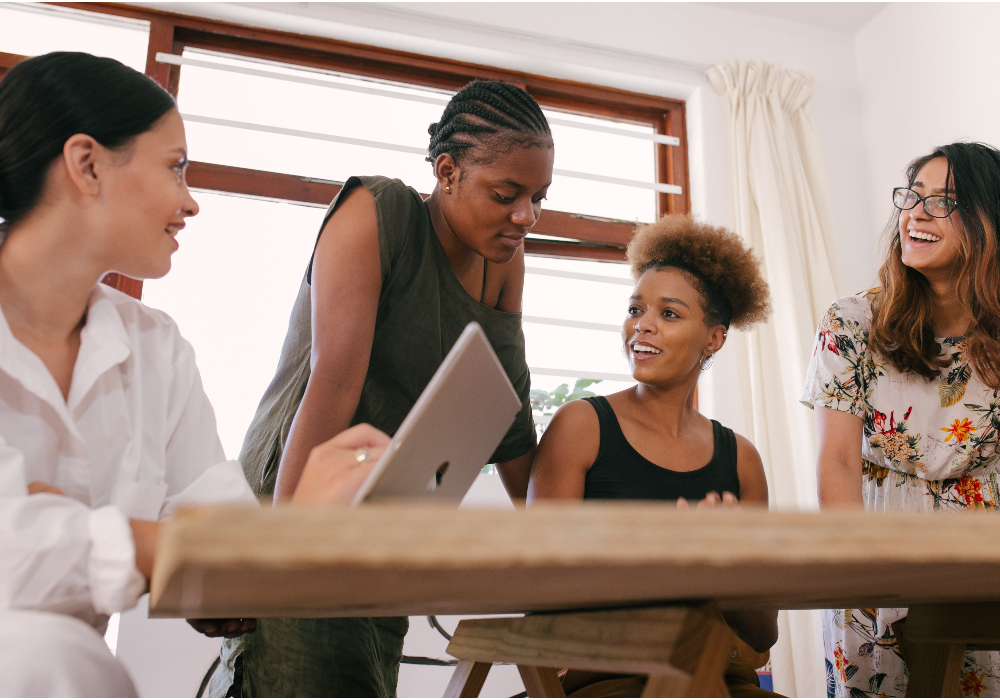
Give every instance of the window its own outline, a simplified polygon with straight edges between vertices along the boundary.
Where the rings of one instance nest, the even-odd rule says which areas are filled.
[[[202,211],[190,221],[178,239],[181,248],[173,255],[171,272],[162,279],[146,281],[143,286],[143,302],[170,314],[194,349],[205,389],[215,408],[219,432],[227,457],[236,459],[258,403],[274,373],[293,304],[325,209],[204,192],[194,193]]]
[[[605,394],[631,382],[621,350],[620,331],[630,284],[622,252],[635,224],[653,220],[664,211],[688,211],[684,104],[674,100],[339,42],[254,29],[121,5],[24,6],[0,4],[0,71],[25,55],[72,48],[112,56],[151,75],[175,95],[185,119],[192,159],[189,180],[203,209],[182,236],[171,275],[145,284],[113,275],[108,282],[171,314],[195,348],[207,393],[213,399],[226,452],[235,458],[245,429],[276,364],[289,312],[325,208],[348,175],[359,173],[388,173],[429,194],[435,184],[425,156],[427,126],[438,118],[450,95],[474,77],[499,78],[521,85],[539,101],[550,120],[556,145],[556,171],[543,214],[526,243],[525,333],[534,389],[543,392],[537,413],[542,428],[563,383],[570,393],[579,380],[594,381],[584,389]]]
[[[2,3],[0,7],[0,48],[4,53],[25,56],[33,56],[55,51],[78,51],[113,58],[141,72],[145,70],[149,33],[149,21],[88,12],[42,4],[18,4]]]

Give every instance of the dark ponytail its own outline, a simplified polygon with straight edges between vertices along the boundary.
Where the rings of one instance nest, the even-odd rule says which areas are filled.
[[[0,220],[0,234],[15,224],[34,208],[41,197],[49,167],[61,154],[66,141],[75,134],[87,134],[105,147],[114,149],[128,146],[132,139],[148,130],[176,104],[171,96],[150,78],[110,58],[101,58],[83,53],[55,52],[23,61],[9,70],[0,82]]]

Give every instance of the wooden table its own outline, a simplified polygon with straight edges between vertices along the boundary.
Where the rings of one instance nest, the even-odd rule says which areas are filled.
[[[904,651],[938,649],[914,671],[933,670],[930,685],[911,675],[911,686],[951,692],[949,674],[958,648],[971,641],[984,649],[1000,641],[993,618],[979,616],[976,630],[966,629],[944,605],[1000,601],[1000,519],[988,514],[935,515],[907,513],[868,515],[854,511],[811,513],[772,513],[750,509],[679,511],[661,504],[617,503],[535,507],[527,512],[467,511],[412,505],[367,506],[355,510],[291,508],[260,509],[214,508],[181,512],[164,529],[151,587],[151,617],[325,617],[454,614],[458,615],[646,607],[689,601],[712,601],[723,609],[766,608],[914,607],[921,621],[908,620]]]

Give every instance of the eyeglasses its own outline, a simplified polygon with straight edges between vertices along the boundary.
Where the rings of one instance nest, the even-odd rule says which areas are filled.
[[[957,200],[941,195],[935,195],[920,197],[918,193],[908,188],[902,187],[893,189],[893,205],[900,210],[909,210],[915,208],[918,202],[922,202],[925,212],[933,218],[946,218],[954,211],[958,204]]]

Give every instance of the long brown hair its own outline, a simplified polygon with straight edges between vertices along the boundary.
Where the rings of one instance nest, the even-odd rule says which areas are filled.
[[[930,154],[912,161],[907,169],[907,183],[911,187],[921,168],[932,160],[944,157],[948,164],[948,182],[958,203],[957,209],[964,231],[960,243],[960,256],[956,264],[954,281],[960,302],[973,320],[966,334],[966,358],[970,360],[980,380],[993,389],[1000,389],[1000,227],[1000,150],[983,143],[955,143],[939,147]],[[879,271],[881,291],[875,295],[869,345],[900,371],[934,379],[954,360],[941,356],[941,348],[935,337],[932,320],[931,287],[922,273],[903,264],[898,209],[894,211],[886,230],[887,247],[885,259]]]

